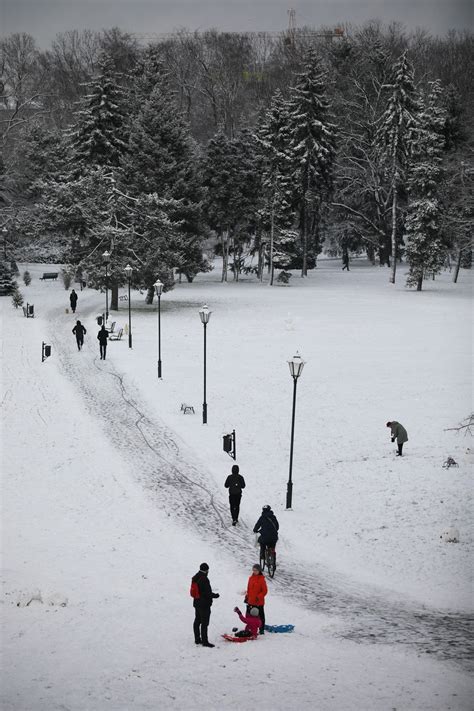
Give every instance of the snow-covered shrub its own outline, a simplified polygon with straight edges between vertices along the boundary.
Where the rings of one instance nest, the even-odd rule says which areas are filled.
[[[23,280],[25,285],[27,286],[31,283],[32,279],[29,271],[25,270],[23,274]]]
[[[68,269],[61,269],[61,274],[65,290],[69,290],[72,280],[73,275],[71,271]]]
[[[10,266],[7,262],[0,262],[0,296],[9,295],[15,290],[16,282],[14,281]]]
[[[288,284],[291,277],[291,273],[283,270],[279,274],[276,280],[278,282],[282,284]]]
[[[445,542],[452,543],[458,543],[460,539],[460,535],[458,529],[454,527],[449,527],[444,530],[439,538]]]
[[[21,293],[17,285],[15,288],[13,292],[12,293],[12,303],[15,308],[19,308],[18,307],[23,305],[24,301],[23,295]]]

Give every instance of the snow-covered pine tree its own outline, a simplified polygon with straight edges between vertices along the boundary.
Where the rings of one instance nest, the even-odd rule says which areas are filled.
[[[16,308],[23,305],[24,301],[23,295],[21,293],[18,287],[19,286],[15,284],[14,291],[13,289],[12,296],[12,305]]]
[[[196,146],[190,135],[189,127],[178,111],[173,95],[165,81],[156,83],[131,127],[127,151],[122,160],[121,186],[132,196],[155,195],[161,200],[160,211],[165,210],[170,221],[182,236],[183,244],[173,266],[191,280],[198,271],[204,271],[208,268],[202,253],[202,242],[207,233],[203,217],[202,203],[204,198]],[[148,238],[153,245],[154,234],[149,234]]]
[[[268,110],[262,115],[255,133],[258,148],[262,156],[262,207],[260,211],[260,217],[264,229],[269,232],[270,237],[269,254],[269,285],[273,285],[274,275],[274,256],[278,248],[280,262],[287,261],[285,265],[281,264],[281,268],[290,266],[290,260],[284,260],[283,256],[284,246],[288,244],[288,239],[282,240],[276,249],[275,235],[282,229],[288,226],[291,221],[290,205],[291,201],[291,192],[289,176],[290,157],[288,153],[289,149],[288,120],[288,103],[278,89],[273,95]],[[262,259],[258,262],[263,269]]]
[[[17,285],[13,277],[10,265],[7,261],[0,261],[0,296],[11,295]]]
[[[32,280],[30,272],[27,270],[25,270],[23,274],[23,280],[25,285],[28,287]]]
[[[387,106],[381,118],[378,131],[379,142],[386,158],[387,164],[387,171],[391,195],[391,235],[392,261],[390,282],[395,284],[398,242],[397,237],[397,226],[399,219],[399,193],[406,184],[409,154],[413,132],[416,126],[419,108],[416,90],[414,84],[414,70],[405,51],[394,65],[392,82],[385,86],[389,93]]]
[[[93,166],[115,167],[119,165],[121,156],[125,152],[127,139],[126,129],[127,125],[125,107],[126,103],[124,90],[120,83],[120,77],[116,74],[114,61],[104,53],[99,63],[99,71],[96,77],[90,82],[86,84],[87,93],[80,101],[75,125],[68,132],[73,153],[74,163],[84,171]]]
[[[418,292],[422,290],[423,279],[427,274],[434,275],[442,269],[446,253],[441,234],[441,217],[442,207],[438,195],[442,172],[442,156],[444,141],[444,134],[447,114],[441,103],[442,91],[440,82],[431,82],[431,89],[425,106],[420,102],[420,111],[417,128],[412,137],[408,186],[409,196],[408,211],[405,223],[406,255],[409,266],[409,272],[407,276],[407,286],[416,286]]]
[[[335,156],[335,147],[336,125],[331,122],[330,107],[327,95],[327,75],[320,69],[317,54],[311,49],[303,71],[297,75],[296,84],[291,90],[289,105],[289,153],[291,157],[290,176],[293,189],[292,202],[298,213],[298,226],[301,238],[302,260],[302,269],[301,276],[307,276],[308,256],[316,256],[320,249],[318,232],[321,218],[321,206],[330,199],[333,182],[333,167]]]

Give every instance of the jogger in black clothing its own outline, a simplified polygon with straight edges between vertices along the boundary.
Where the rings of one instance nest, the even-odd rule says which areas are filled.
[[[78,297],[74,289],[72,289],[70,296],[70,302],[71,308],[73,313],[75,313],[76,308],[78,299]]]
[[[98,333],[97,338],[100,344],[100,359],[106,359],[107,340],[109,336],[109,334],[104,325],[103,325]]]
[[[78,350],[81,350],[84,340],[84,336],[87,332],[85,327],[81,323],[78,319],[72,331],[74,335],[75,333]]]
[[[232,525],[234,526],[237,524],[240,510],[240,504],[242,493],[242,489],[245,488],[245,480],[239,473],[239,466],[235,464],[232,467],[232,474],[227,477],[224,486],[229,489],[229,498],[230,510],[232,518]]]

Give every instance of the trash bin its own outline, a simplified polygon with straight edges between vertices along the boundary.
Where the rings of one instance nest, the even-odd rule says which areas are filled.
[[[102,326],[103,320],[103,316],[101,315],[99,315],[96,317],[97,323],[99,326]]]

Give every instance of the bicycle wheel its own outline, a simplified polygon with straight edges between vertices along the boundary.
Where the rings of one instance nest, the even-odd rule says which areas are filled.
[[[262,572],[265,568],[266,556],[266,550],[264,551],[263,552],[261,548],[260,551],[260,558],[259,563],[262,570]]]
[[[275,573],[276,567],[276,558],[275,551],[268,548],[266,550],[266,563],[269,576],[273,578]]]

